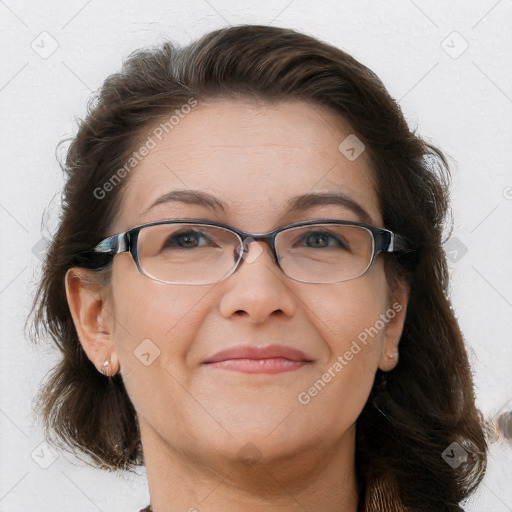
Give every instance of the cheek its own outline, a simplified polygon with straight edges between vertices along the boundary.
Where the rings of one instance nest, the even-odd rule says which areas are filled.
[[[196,334],[204,316],[205,304],[202,299],[208,292],[209,287],[172,286],[154,281],[139,273],[135,266],[128,260],[119,258],[118,267],[114,269],[112,281],[113,297],[112,306],[113,310],[116,347],[124,377],[129,371],[140,370],[141,365],[154,368],[165,366],[170,362],[178,368],[184,360],[188,347]]]
[[[189,396],[183,391],[190,386],[190,376],[186,361],[187,354],[204,320],[206,308],[209,287],[189,287],[171,286],[154,281],[129,268],[119,267],[117,278],[113,275],[113,299],[112,306],[115,319],[115,345],[121,368],[121,374],[129,397],[138,415],[153,421],[156,413],[165,418],[162,428],[171,431],[180,431],[179,422],[184,420],[182,409],[183,403],[190,405]]]
[[[384,326],[380,318],[388,306],[388,297],[385,276],[383,270],[377,264],[365,275],[357,279],[316,289],[312,293],[308,303],[313,313],[312,318],[317,318],[316,325],[332,352],[342,353],[349,349],[352,341],[357,340],[364,342],[366,332],[368,338],[365,347],[372,349],[378,346],[384,332]],[[376,328],[379,333],[374,333]]]
[[[387,289],[383,272],[371,272],[358,279],[341,283],[319,291],[317,295],[312,295],[308,303],[315,327],[328,349],[328,354],[320,363],[314,377],[302,391],[298,398],[298,402],[306,406],[311,417],[325,413],[326,407],[342,411],[341,417],[335,414],[330,418],[338,427],[345,426],[345,422],[354,422],[364,406],[370,392],[379,361],[386,325],[381,316],[385,314],[388,302]],[[336,430],[334,423],[332,427]]]

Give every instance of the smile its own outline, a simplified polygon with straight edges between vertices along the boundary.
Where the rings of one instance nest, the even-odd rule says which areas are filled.
[[[230,359],[213,363],[208,363],[211,367],[220,369],[238,371],[248,373],[260,373],[273,374],[297,370],[310,363],[306,361],[294,361],[283,358],[276,358],[254,359],[238,358],[240,359]]]

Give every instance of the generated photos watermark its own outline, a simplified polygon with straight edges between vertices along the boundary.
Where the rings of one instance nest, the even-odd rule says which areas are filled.
[[[103,185],[94,189],[93,194],[96,199],[101,200],[105,198],[109,192],[111,192],[145,157],[149,155],[150,151],[156,147],[163,138],[164,134],[169,134],[191,110],[198,105],[198,101],[194,98],[190,98],[187,103],[182,105],[180,109],[176,109],[172,115],[166,120],[157,126],[146,139],[144,143],[137,150],[132,153],[123,166],[116,171]]]
[[[369,340],[374,338],[378,333],[382,331],[385,327],[403,308],[404,307],[396,301],[386,312],[380,315],[378,320],[370,327],[366,328],[358,334],[357,339],[353,340],[349,349],[345,351],[343,355],[339,355],[334,363],[324,372],[320,378],[316,381],[305,391],[299,392],[298,397],[299,403],[306,405],[325,388],[325,386],[337,376],[362,349],[361,345],[366,346]]]

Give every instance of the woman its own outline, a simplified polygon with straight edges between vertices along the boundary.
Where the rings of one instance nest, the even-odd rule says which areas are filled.
[[[77,448],[102,469],[128,469],[145,464],[153,512],[215,510],[458,511],[484,475],[486,444],[462,336],[447,296],[448,276],[441,238],[448,206],[448,165],[442,152],[410,131],[400,109],[374,73],[341,50],[292,30],[262,26],[240,26],[214,31],[182,50],[167,44],[132,54],[120,72],[107,78],[69,148],[65,164],[67,174],[62,220],[48,253],[35,305],[36,326],[47,329],[64,355],[38,397],[48,438],[60,446]]]

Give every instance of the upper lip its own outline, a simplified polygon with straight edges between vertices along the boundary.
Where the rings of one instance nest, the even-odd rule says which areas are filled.
[[[279,358],[284,358],[292,361],[303,362],[312,362],[312,359],[307,356],[300,350],[288,346],[280,345],[269,345],[263,346],[245,345],[241,345],[222,350],[218,352],[203,363],[214,363],[226,360],[235,359],[256,359]]]

